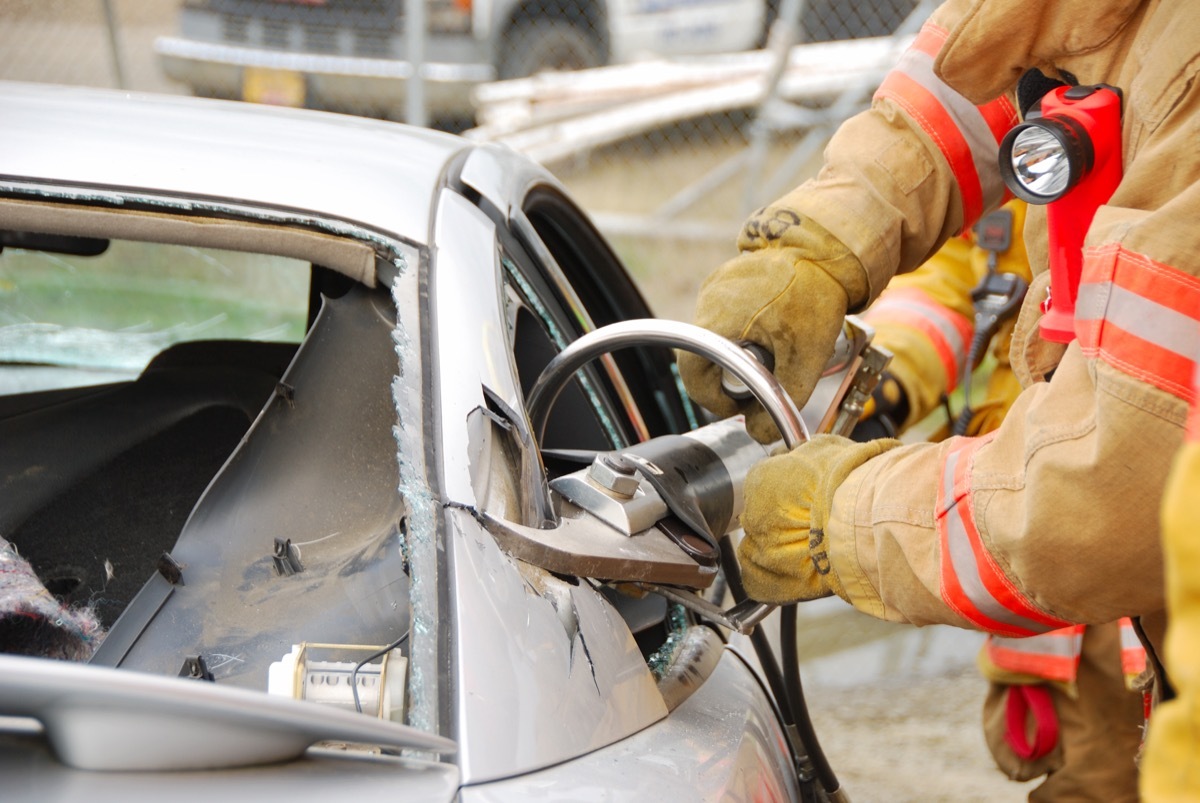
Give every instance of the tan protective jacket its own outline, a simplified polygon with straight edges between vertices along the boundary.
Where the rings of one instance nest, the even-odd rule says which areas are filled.
[[[997,164],[997,143],[1016,118],[1009,94],[1027,68],[1070,72],[1083,84],[1106,82],[1124,90],[1124,180],[1089,229],[1077,314],[1077,339],[1068,346],[1043,342],[1037,335],[1038,306],[1047,288],[1045,209],[1030,208],[1025,235],[1035,278],[1015,329],[1012,365],[1026,387],[999,430],[987,436],[896,448],[855,470],[837,491],[827,529],[833,566],[855,607],[882,618],[919,624],[946,623],[1013,637],[1044,632],[1072,623],[1105,623],[1126,615],[1139,616],[1155,643],[1162,637],[1164,598],[1158,510],[1170,459],[1181,441],[1194,364],[1187,342],[1200,308],[1200,4],[1133,0],[953,0],[939,9],[877,94],[872,109],[846,122],[829,145],[822,174],[780,201],[829,229],[860,257],[875,296],[894,272],[911,269],[1004,198]]]
[[[1105,625],[1076,625],[1021,639],[989,635],[976,661],[990,683],[983,707],[983,735],[998,768],[1013,780],[1024,781],[1047,776],[1028,796],[1029,802],[1075,800],[1138,801],[1138,774],[1135,759],[1140,750],[1144,723],[1143,697],[1126,689],[1140,689],[1147,658],[1129,618]],[[971,291],[988,273],[989,253],[978,246],[975,232],[951,238],[932,258],[911,273],[896,276],[864,316],[875,328],[875,343],[893,352],[889,370],[906,391],[912,413],[905,425],[924,418],[965,373],[968,343],[975,337]],[[989,341],[995,361],[982,398],[973,407],[967,434],[986,434],[997,428],[1021,391],[1008,360],[1014,319],[1007,319]],[[1027,204],[1013,200],[1004,206],[1017,232],[1008,249],[991,256],[995,271],[1032,279],[1021,235]],[[1032,698],[1050,700],[1053,710],[1028,709],[1014,728],[1014,713]],[[949,422],[927,438],[937,442],[949,436]],[[1052,722],[1057,726],[1055,738],[1048,738],[1042,728]],[[1021,686],[1041,687],[1026,691]]]

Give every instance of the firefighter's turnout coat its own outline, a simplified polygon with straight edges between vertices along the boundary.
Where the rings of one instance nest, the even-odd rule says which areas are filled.
[[[1128,616],[1118,622],[1090,626],[1076,625],[1028,637],[989,636],[978,659],[983,675],[991,681],[983,708],[984,737],[999,768],[1011,779],[1022,781],[1049,775],[1028,797],[1030,802],[1073,800],[1138,801],[1138,775],[1135,760],[1141,746],[1144,722],[1141,692],[1146,657]],[[943,398],[973,366],[967,365],[969,346],[977,336],[971,290],[992,270],[1032,280],[1021,232],[1027,207],[1023,201],[1010,201],[1004,208],[1016,236],[990,240],[999,249],[990,253],[978,245],[975,231],[950,238],[932,258],[913,272],[895,277],[863,317],[875,328],[875,343],[894,354],[888,369],[906,392],[910,411],[902,430],[936,412]],[[1014,318],[1001,322],[989,341],[993,360],[984,395],[973,404],[966,434],[983,436],[997,428],[1022,391],[1010,366],[1009,355]],[[929,436],[937,442],[949,435],[949,422]],[[1003,222],[984,219],[983,227],[1005,226]]]
[[[998,142],[1018,120],[1013,88],[1029,68],[1083,84],[1108,83],[1123,90],[1123,180],[1088,231],[1076,316],[1077,337],[1069,346],[1040,340],[1037,324],[1048,283],[1045,209],[1030,206],[1024,234],[1034,278],[1014,331],[1011,357],[1024,389],[999,429],[985,436],[898,447],[856,469],[838,489],[826,530],[833,566],[852,604],[876,617],[919,624],[946,623],[1005,636],[1029,636],[1080,623],[1102,623],[1134,615],[1158,648],[1164,624],[1163,558],[1159,543],[1159,505],[1172,455],[1181,444],[1195,362],[1190,346],[1200,307],[1200,4],[1130,0],[953,0],[938,9],[876,94],[872,108],[846,122],[832,139],[821,174],[767,209],[793,209],[828,229],[861,259],[874,298],[895,273],[912,269],[1006,198],[998,167]]]

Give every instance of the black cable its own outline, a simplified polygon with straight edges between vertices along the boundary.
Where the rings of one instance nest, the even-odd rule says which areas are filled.
[[[990,342],[995,333],[993,328],[982,330],[976,327],[969,349],[964,368],[964,372],[961,386],[963,393],[963,405],[959,414],[952,422],[951,434],[957,436],[965,435],[973,416],[970,396],[974,369],[979,363],[981,355],[984,349]]]
[[[797,640],[797,604],[780,607],[780,641],[783,664],[783,674],[789,700],[796,720],[795,724],[801,741],[808,749],[814,772],[823,789],[832,796],[840,788],[840,784],[820,745],[806,704],[801,681]]]
[[[749,637],[754,648],[767,683],[777,703],[786,728],[794,728],[806,755],[797,757],[808,762],[820,786],[831,795],[841,787],[821,747],[812,724],[803,696],[796,645],[796,605],[781,607],[781,648],[784,652],[785,669],[781,671],[768,637],[761,626],[754,628]],[[747,598],[730,538],[726,536],[720,539],[722,569],[734,600],[739,603]]]
[[[793,725],[785,684],[777,662],[768,642],[764,640],[761,647],[759,638],[763,628],[756,627],[749,636],[758,656],[768,685],[778,704],[781,714],[787,725]],[[731,540],[728,536],[720,538],[722,570],[735,602],[740,602],[747,598],[740,579],[740,570],[737,564]]]
[[[411,631],[407,630],[400,638],[373,654],[368,656],[358,663],[351,672],[350,681],[355,706],[357,713],[363,713],[357,686],[357,676],[360,669],[369,662],[388,653],[402,644],[408,638]],[[380,693],[382,696],[382,687]]]

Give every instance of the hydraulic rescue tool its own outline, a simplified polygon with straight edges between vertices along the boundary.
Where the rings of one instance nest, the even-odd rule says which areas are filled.
[[[799,677],[795,605],[781,608],[782,669],[760,624],[775,608],[745,597],[729,534],[739,529],[744,481],[749,470],[772,452],[747,434],[743,416],[708,423],[682,435],[667,435],[605,453],[543,450],[543,457],[581,466],[550,480],[547,491],[554,520],[545,528],[522,525],[482,511],[483,522],[508,554],[549,571],[644,589],[685,607],[703,619],[749,637],[767,682],[783,715],[799,778],[807,791],[806,800],[848,801],[820,747],[807,712]],[[661,320],[624,321],[600,328],[571,343],[548,364],[527,396],[531,432],[540,444],[553,401],[578,370],[593,359],[623,347],[657,345],[694,351],[724,369],[727,392],[752,395],[769,413],[789,449],[807,440],[811,431],[849,435],[892,355],[871,344],[873,329],[849,315],[821,380],[801,411],[770,372],[763,355],[696,326]],[[727,590],[735,600],[731,608],[721,606]]]
[[[708,588],[717,576],[720,557],[719,539],[738,528],[744,480],[751,467],[769,455],[771,449],[750,437],[740,416],[707,424],[683,435],[665,435],[612,452],[556,454],[586,465],[550,481],[549,490],[556,525],[542,530],[484,514],[485,523],[508,553],[547,570],[615,582],[645,584],[714,621],[739,632],[748,632],[771,608],[749,602],[724,612],[692,592]],[[819,384],[804,409],[799,411],[766,367],[749,351],[701,328],[669,321],[650,320],[613,323],[578,339],[551,361],[531,391],[528,402],[533,435],[540,440],[550,406],[575,371],[594,358],[625,346],[654,344],[695,350],[723,368],[766,407],[789,449],[808,439],[809,430],[846,434],[852,428],[890,355],[870,345],[872,329],[851,315]]]

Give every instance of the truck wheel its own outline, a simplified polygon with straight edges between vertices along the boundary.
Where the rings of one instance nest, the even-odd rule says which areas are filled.
[[[518,24],[510,33],[505,42],[505,52],[500,61],[499,72],[502,79],[526,77],[545,71],[565,71],[583,69],[601,66],[602,58],[597,42],[578,27],[566,21],[536,20]]]

